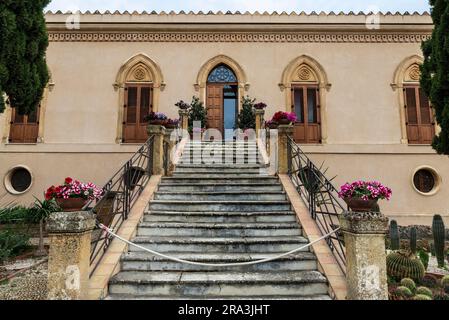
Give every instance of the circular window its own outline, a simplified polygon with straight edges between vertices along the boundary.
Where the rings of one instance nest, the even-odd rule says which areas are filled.
[[[440,179],[438,174],[433,168],[427,167],[421,167],[416,170],[413,176],[413,185],[416,191],[424,195],[433,195],[438,191],[440,183]]]
[[[13,194],[22,194],[28,191],[31,187],[33,181],[33,177],[30,169],[24,166],[17,166],[10,170],[5,177],[4,183],[7,191]]]

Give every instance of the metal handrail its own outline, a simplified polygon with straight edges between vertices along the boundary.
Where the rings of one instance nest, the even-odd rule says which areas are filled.
[[[93,201],[87,204],[85,208],[94,207],[90,210],[96,215],[97,225],[92,234],[90,260],[91,269],[90,276],[93,274],[112,241],[112,237],[98,226],[102,224],[113,230],[118,230],[127,218],[133,206],[146,186],[153,172],[153,146],[154,136],[151,136],[145,143],[112,177],[103,187],[103,194],[102,198],[96,201],[94,206]]]
[[[327,234],[339,228],[339,224],[338,215],[342,213],[345,209],[339,199],[337,190],[329,179],[325,175],[306,155],[290,136],[288,139],[288,174],[296,189],[305,202],[312,217],[316,222],[322,234]],[[346,260],[343,236],[341,232],[337,232],[326,240],[326,241],[334,256],[341,270],[346,274]]]

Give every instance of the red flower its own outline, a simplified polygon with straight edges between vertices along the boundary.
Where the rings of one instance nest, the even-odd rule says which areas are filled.
[[[69,177],[68,176],[65,180],[65,183],[68,184],[72,183],[73,179]]]

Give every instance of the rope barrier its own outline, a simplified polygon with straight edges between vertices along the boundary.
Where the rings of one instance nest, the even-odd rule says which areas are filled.
[[[114,237],[131,246],[138,248],[155,255],[161,257],[165,258],[169,260],[181,263],[200,266],[219,267],[245,266],[260,264],[277,260],[284,257],[289,255],[303,250],[327,238],[333,234],[340,230],[340,227],[327,234],[305,245],[298,248],[277,256],[253,261],[237,263],[227,263],[217,264],[207,263],[203,263],[181,259],[174,257],[172,257],[144,247],[140,245],[136,244],[121,237],[116,234],[110,229],[102,224],[99,224],[99,227]]]

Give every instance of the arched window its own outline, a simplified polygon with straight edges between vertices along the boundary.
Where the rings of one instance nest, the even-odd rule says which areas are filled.
[[[121,68],[118,74],[114,87],[120,91],[119,97],[120,103],[119,109],[118,142],[125,143],[144,143],[148,138],[146,116],[152,111],[158,111],[158,102],[159,92],[164,86],[162,75],[158,66],[147,56],[143,54],[139,54],[128,60]]]
[[[208,77],[208,83],[237,83],[237,78],[232,69],[230,69],[227,65],[223,64],[219,64],[216,68],[212,70]]]
[[[402,142],[410,144],[423,144],[427,145],[431,144],[435,134],[435,124],[433,111],[429,100],[420,86],[420,66],[424,60],[418,56],[413,56],[404,60],[400,65],[396,71],[392,88],[399,91],[399,95],[402,135]]]
[[[297,121],[294,125],[294,138],[297,143],[313,144],[322,143],[323,139],[323,115],[322,104],[324,100],[324,90],[330,88],[325,74],[321,66],[310,57],[302,56],[291,62],[284,72],[282,82],[280,85],[281,89],[286,91],[287,111],[296,113]]]

